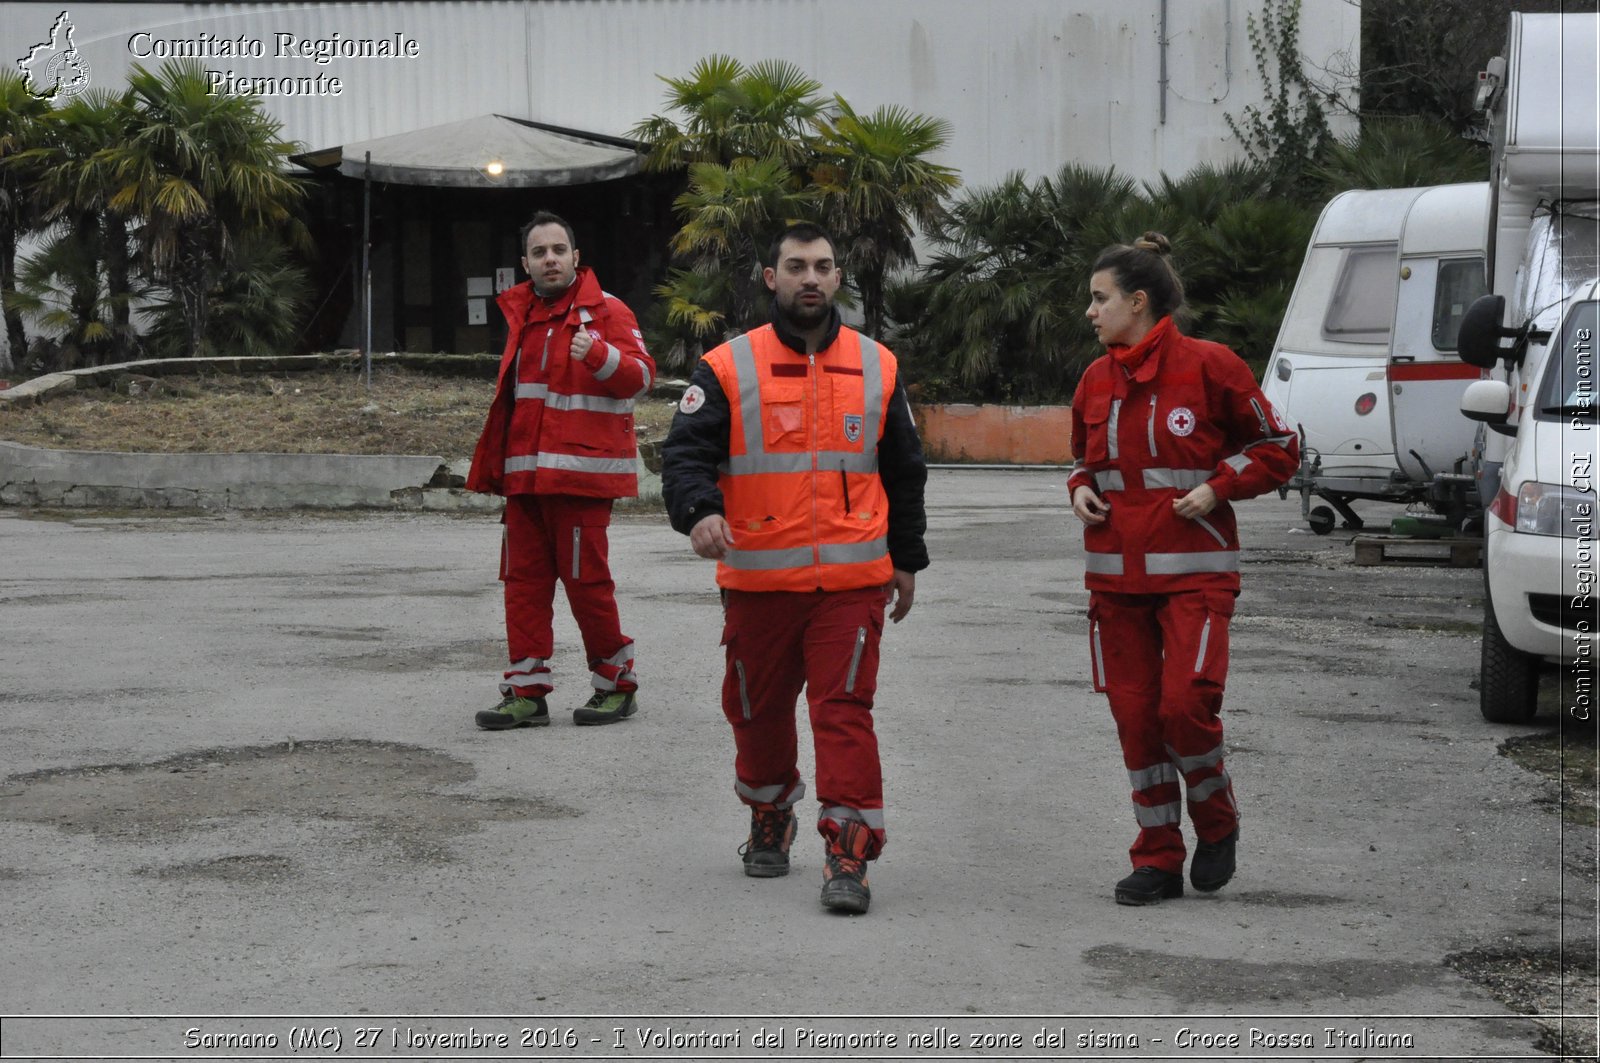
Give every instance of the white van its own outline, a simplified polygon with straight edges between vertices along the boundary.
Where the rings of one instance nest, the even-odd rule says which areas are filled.
[[[1479,452],[1480,491],[1487,500],[1484,549],[1486,592],[1480,676],[1480,709],[1487,720],[1521,723],[1535,713],[1540,665],[1550,661],[1568,668],[1569,711],[1585,720],[1593,710],[1597,640],[1595,459],[1597,365],[1593,348],[1600,297],[1600,127],[1594,88],[1600,83],[1600,14],[1511,14],[1506,56],[1495,59],[1480,79],[1480,100],[1488,109],[1493,147],[1492,293],[1472,304],[1461,329],[1462,356],[1490,373],[1463,394],[1461,412],[1487,426]]]
[[[1321,535],[1333,530],[1337,514],[1353,530],[1364,525],[1350,504],[1354,500],[1424,501],[1457,525],[1476,508],[1476,487],[1468,468],[1473,432],[1455,413],[1461,390],[1480,374],[1456,357],[1456,333],[1466,308],[1486,287],[1484,262],[1489,196],[1486,182],[1419,188],[1347,191],[1331,199],[1319,218],[1262,383],[1264,392],[1302,436],[1302,468],[1289,486],[1300,491],[1308,524]],[[1330,504],[1311,508],[1313,494]]]

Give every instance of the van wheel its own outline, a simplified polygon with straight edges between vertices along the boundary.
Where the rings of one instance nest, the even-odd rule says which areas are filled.
[[[1506,641],[1497,621],[1490,597],[1485,594],[1480,673],[1480,712],[1489,722],[1519,724],[1531,720],[1536,714],[1540,658],[1516,649]]]
[[[1320,536],[1329,534],[1334,529],[1336,521],[1336,514],[1329,506],[1317,506],[1308,513],[1308,523],[1311,530],[1316,534]]]

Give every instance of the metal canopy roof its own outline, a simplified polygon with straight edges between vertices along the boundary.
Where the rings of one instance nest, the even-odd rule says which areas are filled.
[[[495,115],[483,116],[295,156],[292,161],[312,169],[337,168],[341,174],[361,180],[367,173],[366,152],[371,152],[370,173],[373,180],[400,184],[442,187],[507,188],[575,185],[625,177],[640,171],[640,145],[620,138],[551,126]]]

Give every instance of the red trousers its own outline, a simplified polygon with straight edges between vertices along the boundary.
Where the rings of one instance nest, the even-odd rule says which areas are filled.
[[[1130,852],[1133,865],[1181,873],[1186,853],[1179,816],[1185,799],[1198,838],[1214,842],[1232,833],[1239,821],[1230,777],[1224,766],[1223,728],[1220,718],[1228,661],[1228,627],[1235,596],[1227,590],[1138,595],[1093,591],[1090,602],[1092,662],[1096,689],[1107,693],[1128,771],[1139,834]]]
[[[501,682],[501,693],[529,697],[543,696],[553,689],[548,661],[553,654],[554,593],[558,580],[562,585],[581,634],[595,690],[637,690],[632,642],[621,632],[613,582],[609,569],[607,532],[613,503],[610,499],[555,495],[515,495],[507,497],[503,518],[504,531],[500,577],[503,582],[510,666]]]
[[[884,588],[812,593],[724,591],[726,670],[722,693],[722,708],[733,728],[736,751],[736,792],[747,805],[789,808],[806,793],[797,769],[796,703],[803,687],[808,700],[815,753],[819,833],[832,840],[849,819],[865,823],[873,839],[867,859],[875,858],[885,843],[881,768],[872,716],[885,604]]]

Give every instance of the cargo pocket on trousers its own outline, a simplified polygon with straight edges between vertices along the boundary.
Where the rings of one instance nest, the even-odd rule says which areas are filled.
[[[1089,628],[1090,658],[1092,687],[1095,692],[1105,693],[1107,690],[1098,606],[1091,604],[1089,611]]]
[[[609,578],[607,529],[609,525],[609,513],[596,516],[586,516],[572,527],[571,534],[569,567],[565,574],[573,583],[587,583],[604,582]]]
[[[1201,682],[1221,688],[1225,685],[1229,660],[1229,624],[1234,611],[1235,600],[1232,591],[1208,591],[1204,593],[1205,614],[1197,644],[1193,672]]]
[[[738,699],[741,713],[744,720],[749,721],[752,716],[745,665],[739,655],[736,636],[731,622],[725,619],[720,645],[725,648],[727,675],[736,685]]]

